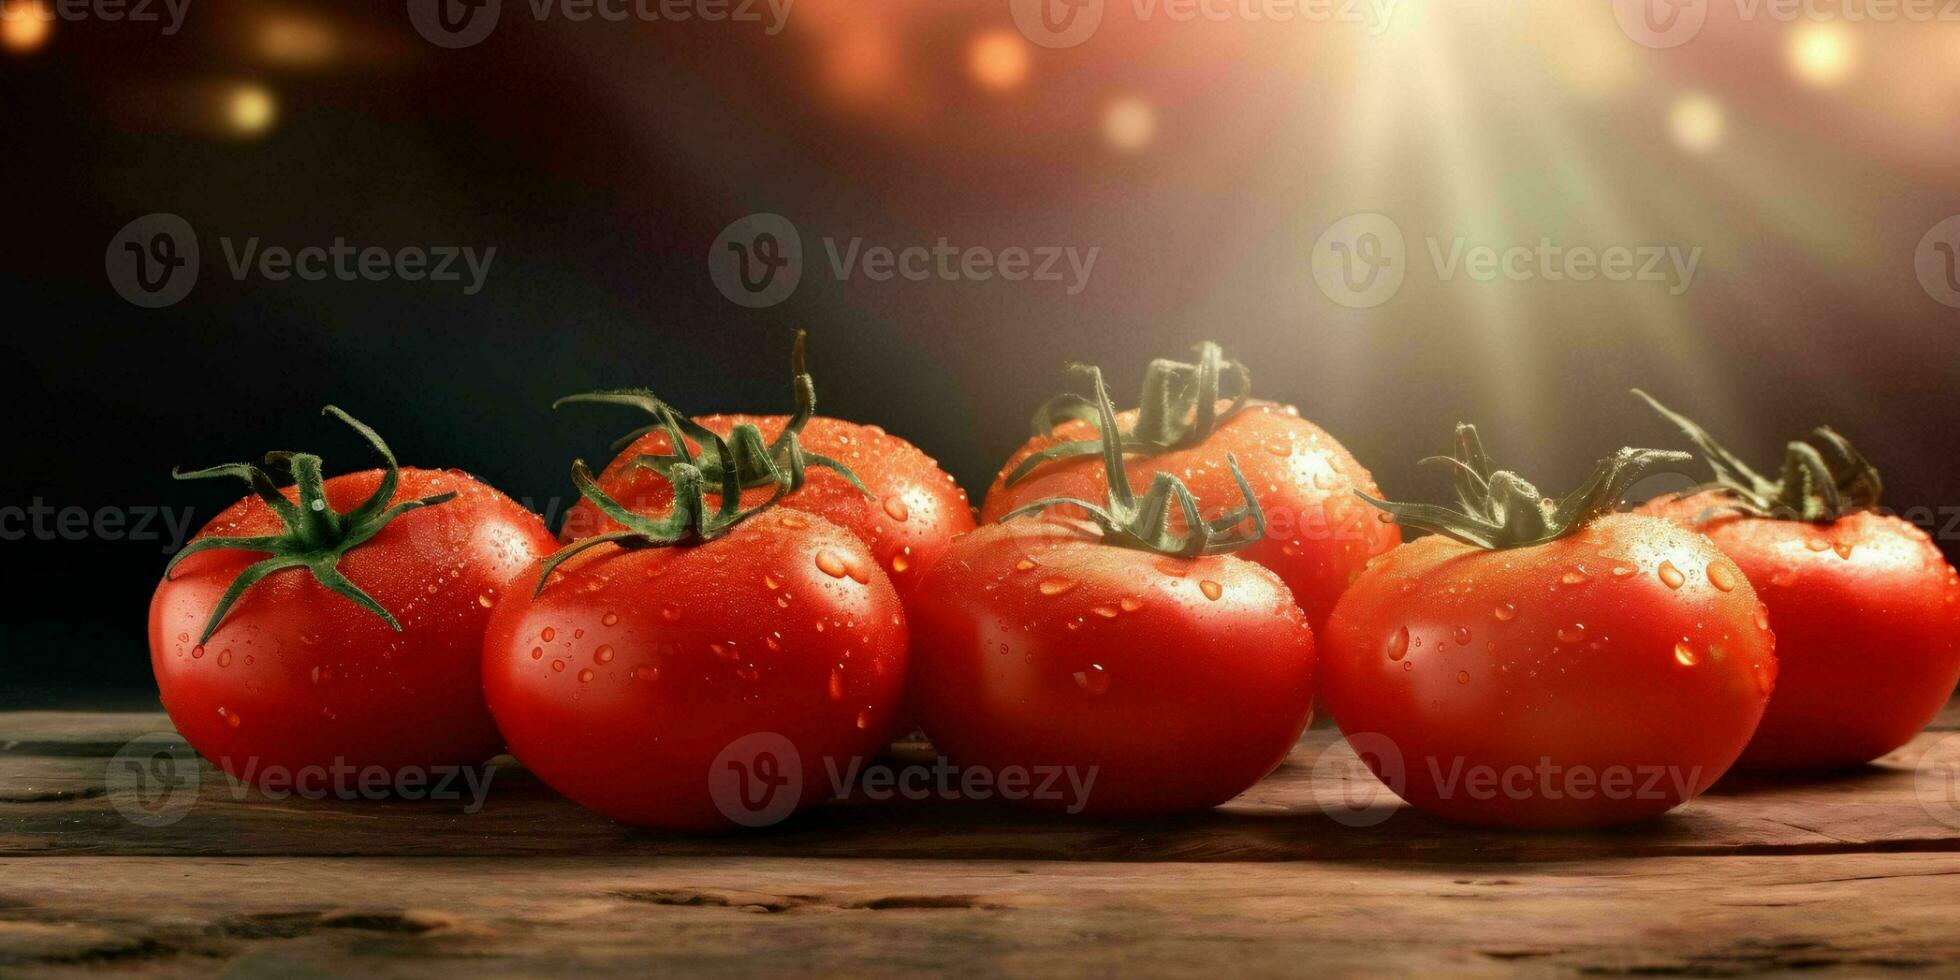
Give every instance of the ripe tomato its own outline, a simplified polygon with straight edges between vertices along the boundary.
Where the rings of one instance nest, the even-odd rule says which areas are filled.
[[[1356,491],[1380,495],[1371,475],[1340,443],[1289,405],[1248,399],[1249,373],[1236,362],[1224,362],[1216,344],[1199,344],[1200,361],[1194,365],[1159,360],[1151,366],[1142,404],[1152,410],[1146,419],[1136,409],[1119,413],[1116,424],[1126,435],[1126,471],[1130,480],[1144,485],[1157,473],[1177,474],[1200,500],[1227,499],[1237,491],[1224,458],[1235,455],[1265,514],[1268,534],[1236,554],[1277,572],[1318,631],[1338,598],[1371,559],[1400,543],[1399,529],[1376,519],[1376,512],[1354,496]],[[1011,456],[985,497],[980,520],[989,523],[1033,500],[1061,497],[1101,499],[1108,482],[1092,448],[1099,432],[1091,416],[1058,399],[1037,415],[1038,433]],[[1074,452],[1042,462],[1015,479],[1037,454],[1074,443]],[[1221,376],[1237,383],[1238,392],[1232,401],[1217,398]],[[1196,418],[1198,405],[1215,405],[1214,424]]]
[[[1705,534],[1739,567],[1761,596],[1776,635],[1782,671],[1765,717],[1738,764],[1756,768],[1833,768],[1860,765],[1902,746],[1926,726],[1946,703],[1960,678],[1960,577],[1924,531],[1897,517],[1878,513],[1880,484],[1870,465],[1836,434],[1820,429],[1809,442],[1794,443],[1784,474],[1809,474],[1814,460],[1825,468],[1815,480],[1766,480],[1716,443],[1700,426],[1653,403],[1692,436],[1717,470],[1715,489],[1651,501],[1641,509]]]
[[[911,443],[880,428],[812,414],[815,394],[803,365],[803,336],[798,334],[794,358],[798,403],[794,415],[719,414],[700,417],[693,421],[726,438],[743,425],[755,426],[765,440],[779,445],[785,432],[794,432],[813,465],[806,484],[783,499],[784,504],[820,516],[860,537],[903,595],[909,594],[921,571],[937,560],[953,537],[975,526],[965,491],[936,462]],[[672,487],[655,468],[636,464],[640,459],[670,457],[674,447],[669,434],[656,425],[637,434],[600,474],[598,484],[606,494],[639,514],[662,514],[672,503]],[[569,511],[560,537],[568,541],[613,531],[620,526],[583,499]],[[656,412],[655,401],[643,393],[602,393],[564,401],[612,401]],[[746,468],[744,502],[752,505],[775,490],[765,474]],[[827,460],[846,465],[861,483],[861,487],[821,462]],[[694,439],[686,439],[691,453],[705,448]],[[718,483],[711,471],[707,477],[711,494]]]
[[[1196,513],[1188,491],[1167,473],[1140,502],[1116,479],[1108,508],[1091,511],[1102,529],[1057,517],[1016,517],[963,535],[921,582],[914,624],[917,641],[912,697],[931,741],[959,766],[985,768],[1007,796],[1009,779],[1027,778],[1024,803],[1098,815],[1150,814],[1215,806],[1243,792],[1282,761],[1310,719],[1315,644],[1304,615],[1277,574],[1224,552],[1258,538],[1258,503],[1240,479],[1248,506],[1209,523],[1187,519],[1188,539],[1174,540],[1161,518],[1174,499]],[[1120,474],[1120,460],[1110,451],[1104,463]],[[1094,380],[1105,410],[1111,414],[1099,375]],[[1254,533],[1235,531],[1250,519]]]
[[[583,806],[629,823],[680,830],[768,824],[827,797],[835,777],[880,749],[904,694],[909,635],[896,590],[861,540],[821,516],[780,506],[737,509],[732,499],[709,519],[697,469],[685,462],[672,468],[681,504],[665,523],[625,512],[580,472],[582,492],[614,511],[624,527],[609,540],[583,541],[563,550],[538,593],[499,604],[484,640],[485,693],[513,754],[550,786]]]
[[[275,491],[267,478],[260,486],[280,501],[279,510],[257,495],[237,502],[205,525],[155,591],[149,610],[149,647],[164,706],[186,741],[232,776],[255,783],[276,768],[288,780],[309,766],[388,770],[481,763],[503,745],[481,695],[480,648],[491,604],[529,583],[527,574],[555,544],[543,521],[504,495],[460,471],[398,470],[392,454],[371,430],[328,408],[367,437],[386,461],[386,467],[321,480],[318,457],[293,455],[288,462],[299,485]],[[252,475],[242,464],[185,476]],[[396,497],[417,499],[387,508]]]
[[[1322,695],[1352,747],[1392,790],[1417,807],[1453,820],[1510,827],[1581,827],[1619,823],[1658,815],[1701,793],[1732,765],[1761,717],[1776,675],[1775,642],[1749,582],[1707,539],[1655,518],[1608,513],[1642,467],[1685,456],[1628,450],[1604,463],[1601,474],[1554,509],[1527,483],[1507,472],[1492,472],[1469,427],[1462,427],[1459,481],[1463,514],[1425,505],[1383,504],[1404,523],[1441,533],[1406,544],[1376,561],[1339,602],[1322,637]]]

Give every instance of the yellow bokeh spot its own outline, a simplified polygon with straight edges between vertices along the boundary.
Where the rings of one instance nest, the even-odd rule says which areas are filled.
[[[15,54],[31,53],[45,45],[52,32],[53,14],[41,0],[6,0],[0,7],[0,45]]]
[[[1025,82],[1030,68],[1030,55],[1028,43],[1012,31],[990,30],[976,37],[968,51],[968,69],[974,81],[983,88],[994,91],[1007,91],[1018,87]]]
[[[1725,131],[1725,118],[1720,106],[1707,96],[1692,94],[1679,98],[1671,108],[1668,116],[1669,128],[1676,144],[1689,151],[1699,153],[1710,150],[1720,143]]]
[[[270,128],[277,116],[276,100],[270,91],[259,85],[247,83],[231,87],[225,96],[224,119],[228,128],[234,132],[243,135],[257,135]]]
[[[1153,143],[1157,126],[1156,110],[1148,101],[1132,96],[1125,96],[1112,101],[1105,109],[1102,119],[1102,130],[1106,142],[1118,151],[1132,152],[1140,150]]]
[[[1841,83],[1855,67],[1856,53],[1854,41],[1849,32],[1840,24],[1820,22],[1801,25],[1793,29],[1789,37],[1786,55],[1791,69],[1802,82],[1818,87],[1827,87]]]

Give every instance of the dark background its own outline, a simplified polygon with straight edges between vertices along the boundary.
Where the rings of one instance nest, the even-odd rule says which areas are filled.
[[[1854,68],[1820,82],[1791,60],[1790,24],[1712,22],[1691,45],[1661,52],[1630,43],[1593,4],[1411,5],[1381,38],[1349,24],[1127,24],[1120,9],[1090,43],[1064,51],[1018,46],[1005,2],[801,0],[780,36],[752,24],[538,22],[515,0],[484,44],[444,51],[417,36],[401,6],[194,2],[179,35],[132,23],[58,22],[47,38],[0,52],[4,145],[5,465],[0,505],[194,508],[197,526],[241,492],[229,483],[174,484],[169,468],[252,458],[271,448],[321,451],[333,473],[372,465],[360,443],[317,411],[334,402],[381,430],[406,464],[467,469],[541,509],[568,492],[568,460],[596,456],[632,419],[598,409],[550,411],[558,394],[642,383],[689,410],[784,410],[789,336],[808,328],[823,412],[882,425],[923,447],[978,494],[1073,358],[1101,362],[1128,399],[1144,362],[1209,337],[1252,365],[1262,395],[1295,402],[1367,462],[1391,496],[1436,496],[1442,483],[1414,461],[1443,447],[1455,419],[1478,420],[1500,459],[1560,491],[1619,444],[1679,442],[1625,394],[1636,383],[1691,412],[1767,466],[1784,440],[1828,420],[1879,462],[1893,507],[1960,507],[1960,312],[1931,301],[1913,274],[1913,250],[1930,226],[1960,209],[1952,107],[1960,90],[1960,40],[1951,24],[1853,27]],[[30,537],[1,542],[0,704],[127,703],[151,699],[143,616],[169,542]],[[1697,279],[1680,297],[1655,284],[1439,281],[1420,266],[1425,235],[1495,243],[1703,246]],[[1056,283],[835,281],[822,260],[823,236],[871,244],[1100,247],[1089,288],[1071,297]],[[219,237],[286,245],[495,245],[486,289],[470,297],[455,284],[231,280]],[[1327,300],[1309,272],[1310,249],[1323,228],[1358,210],[1388,213],[1410,237],[1411,277],[1386,305],[1354,311]],[[126,221],[155,211],[180,214],[199,231],[204,271],[187,300],[155,311],[124,303],[104,277],[104,248]],[[708,246],[729,221],[766,210],[795,221],[807,252],[802,286],[781,306],[751,311],[726,301],[707,276]],[[242,131],[223,114],[241,85],[277,100],[271,124]],[[1720,136],[1681,130],[1684,97],[1721,106]],[[1147,104],[1154,130],[1108,132],[1110,106]],[[988,37],[1027,59],[975,65],[974,44]]]

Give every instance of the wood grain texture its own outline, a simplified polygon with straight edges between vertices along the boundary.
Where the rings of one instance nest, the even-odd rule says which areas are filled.
[[[1409,809],[1385,791],[1330,729],[1311,730],[1285,766],[1232,803],[1215,811],[1172,819],[1109,823],[1035,814],[998,804],[938,800],[868,800],[858,793],[763,831],[678,837],[619,825],[571,805],[508,760],[492,776],[487,801],[479,812],[466,812],[466,801],[264,799],[203,765],[195,805],[169,827],[140,826],[124,818],[106,777],[111,756],[131,738],[147,733],[173,738],[161,714],[0,714],[0,855],[227,856],[749,855],[863,858],[1170,861],[1544,861],[1646,856],[1960,850],[1960,736],[1951,707],[1937,727],[1878,763],[1854,771],[1810,778],[1731,777],[1707,796],[1659,820],[1628,828],[1582,833],[1512,833],[1455,827]]]
[[[1173,864],[745,858],[319,859],[0,858],[0,972],[23,976],[118,973],[424,977],[454,975],[913,975],[925,973],[1049,976],[1533,974],[1720,976],[1795,971],[1864,975],[1908,969],[1951,970],[1960,960],[1960,931],[1951,927],[1960,855],[1890,855],[1622,859],[1509,867],[1340,863]]]

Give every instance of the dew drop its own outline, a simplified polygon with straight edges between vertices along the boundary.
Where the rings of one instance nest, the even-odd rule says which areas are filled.
[[[201,644],[200,644],[193,647],[191,652],[193,659],[199,659],[203,657],[205,653],[205,647]]]
[[[580,671],[577,676],[578,680],[582,683],[587,683],[594,679],[595,674],[593,670],[589,668],[585,668]]]
[[[541,647],[534,647],[531,653],[532,659],[537,660],[542,659],[543,651]]]
[[[615,657],[615,651],[610,645],[601,645],[594,652],[594,659],[596,663],[603,664],[611,662]]]
[[[1722,562],[1710,563],[1707,569],[1707,574],[1710,582],[1717,589],[1723,592],[1730,592],[1738,585],[1738,579],[1736,571],[1729,564]]]
[[[871,716],[870,710],[868,707],[859,711],[856,717],[855,722],[856,727],[861,730],[868,729],[870,724]]]
[[[801,529],[809,526],[807,521],[800,517],[794,514],[784,514],[779,521],[780,526],[793,529]]]
[[[1456,679],[1459,684],[1469,684],[1471,677],[1467,670],[1460,670],[1457,675]]]
[[[1023,557],[1016,562],[1014,568],[1019,571],[1025,571],[1030,570],[1036,567],[1036,563],[1027,557]]]
[[[1664,560],[1658,568],[1658,575],[1668,588],[1678,590],[1685,582],[1685,575],[1670,561]]]
[[[486,592],[478,595],[477,602],[480,607],[486,609],[492,608],[495,604],[495,600],[492,594]]]
[[[228,727],[235,729],[239,727],[242,723],[242,718],[237,712],[231,711],[224,707],[219,707],[216,712],[225,722]]]
[[[1568,585],[1575,585],[1582,584],[1590,580],[1590,576],[1583,569],[1575,567],[1566,571],[1561,577],[1561,583]]]
[[[1200,589],[1209,600],[1216,601],[1222,597],[1223,587],[1218,583],[1212,580],[1207,579],[1200,582]]]
[[[609,627],[616,625],[619,620],[619,616],[613,612],[606,612],[602,618],[602,625]]]
[[[660,615],[665,621],[674,622],[678,621],[681,617],[681,612],[675,607],[670,605],[662,608]]]
[[[557,672],[562,672],[566,667],[565,661],[561,659],[554,659],[551,664],[552,671]]]
[[[833,578],[841,578],[846,575],[848,568],[844,560],[834,552],[828,549],[820,549],[815,557],[815,565],[827,575]]]
[[[1408,629],[1404,626],[1391,636],[1388,642],[1387,649],[1388,658],[1392,661],[1398,661],[1403,659],[1409,648],[1410,637]]]
[[[1586,634],[1586,628],[1583,624],[1575,623],[1568,627],[1562,627],[1556,631],[1556,638],[1563,643],[1578,643],[1584,641]]]
[[[909,509],[903,499],[898,496],[894,495],[885,497],[882,503],[882,510],[894,520],[902,522],[909,518]]]
[[[1468,645],[1472,639],[1472,631],[1467,627],[1459,627],[1455,630],[1454,637],[1458,645]]]
[[[1175,578],[1184,578],[1188,573],[1191,565],[1186,561],[1168,558],[1156,563],[1155,568],[1167,576]]]
[[[843,701],[844,691],[843,683],[844,679],[843,670],[841,666],[832,669],[829,675],[828,686],[828,695],[832,701]]]
[[[1851,556],[1855,547],[1852,543],[1846,542],[1841,542],[1834,547],[1835,553],[1842,559],[1848,560]]]
[[[1287,457],[1293,455],[1294,447],[1290,439],[1282,438],[1275,438],[1266,442],[1265,447],[1268,452],[1279,457]]]
[[[1625,578],[1632,575],[1636,572],[1636,568],[1630,565],[1620,564],[1615,564],[1609,570],[1610,574],[1616,578]]]
[[[554,628],[550,627],[545,627],[540,634],[541,639],[546,642],[550,642],[554,640],[556,636],[556,632]]]
[[[1820,538],[1811,538],[1806,541],[1806,546],[1810,551],[1817,552],[1821,552],[1831,550],[1831,544],[1827,540]]]
[[[890,563],[892,570],[896,573],[903,573],[907,571],[909,567],[909,559],[903,554],[895,554],[892,558]]]
[[[227,649],[220,652],[216,658],[216,664],[220,667],[228,667],[232,661],[233,655],[231,650]]]
[[[652,682],[657,680],[659,676],[659,672],[657,668],[650,665],[643,665],[636,668],[634,672],[634,677],[639,680],[645,682]]]
[[[1078,583],[1073,580],[1057,576],[1052,576],[1041,580],[1038,584],[1038,589],[1042,595],[1055,596],[1063,594],[1075,588]]]
[[[1517,612],[1515,604],[1508,602],[1504,602],[1497,605],[1493,611],[1493,615],[1496,620],[1503,622],[1508,622],[1516,618]]]
[[[1766,604],[1759,603],[1755,611],[1755,623],[1759,630],[1768,630],[1771,626]]]
[[[712,653],[719,658],[732,661],[738,659],[739,655],[732,643],[711,642],[709,646]]]
[[[1687,640],[1683,639],[1674,646],[1674,658],[1683,666],[1694,666],[1698,661],[1698,656],[1690,646]]]
[[[1091,664],[1087,670],[1073,673],[1073,678],[1079,689],[1091,695],[1100,695],[1106,693],[1110,687],[1111,679],[1106,669],[1098,664]]]
[[[1141,609],[1144,605],[1144,601],[1141,597],[1133,596],[1128,596],[1121,599],[1119,603],[1121,609],[1126,612],[1135,612]]]

